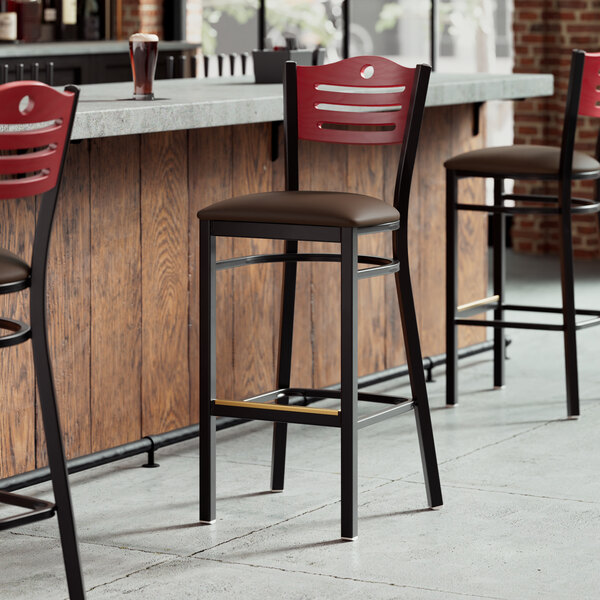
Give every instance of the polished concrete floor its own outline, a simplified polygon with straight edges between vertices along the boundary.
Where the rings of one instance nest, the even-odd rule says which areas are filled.
[[[579,332],[582,414],[580,420],[566,420],[561,334],[513,330],[507,366],[508,384],[504,390],[491,390],[491,353],[460,362],[460,406],[444,407],[444,369],[439,367],[429,388],[445,504],[440,511],[427,510],[413,416],[408,414],[361,431],[359,539],[353,543],[339,540],[339,435],[335,430],[291,426],[287,483],[284,494],[268,493],[271,426],[254,422],[218,433],[218,520],[212,527],[197,524],[197,440],[159,451],[160,469],[143,469],[141,456],[71,477],[89,599],[197,599],[338,598],[428,600],[460,598],[596,600],[600,595],[600,329]],[[65,599],[66,593],[55,519],[0,534],[0,599]],[[552,304],[560,300],[556,259],[510,256],[510,300]],[[600,305],[600,263],[578,264],[578,304],[589,308]],[[47,484],[27,491],[51,498]],[[407,395],[406,381],[385,386]]]

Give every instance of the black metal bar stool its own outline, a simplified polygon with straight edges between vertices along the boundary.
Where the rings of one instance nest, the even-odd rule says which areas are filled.
[[[341,428],[341,536],[347,540],[357,537],[357,441],[358,429],[410,410],[415,412],[429,507],[441,506],[442,499],[409,269],[407,227],[410,187],[430,70],[425,64],[410,70],[380,57],[358,57],[325,66],[298,67],[292,61],[286,64],[284,89],[286,168],[286,191],[249,195],[219,202],[199,212],[200,224],[200,520],[207,523],[215,520],[215,416],[226,416],[275,422],[271,489],[277,491],[283,490],[287,423],[296,423]],[[279,348],[277,389],[243,401],[215,400],[215,276],[216,270],[267,262],[284,262],[282,315]],[[341,391],[289,388],[296,285],[297,261],[338,261],[341,267]],[[359,393],[357,383],[357,295],[359,279],[393,273],[395,277],[409,367],[412,399]],[[340,192],[299,191],[298,139],[334,143],[402,144],[393,207],[378,199],[363,195]],[[285,239],[285,254],[250,256],[215,262],[215,240],[219,236]],[[358,255],[357,247],[358,235],[385,231],[393,232],[393,259]],[[298,240],[341,243],[341,254],[299,254]],[[290,397],[303,396],[340,399],[341,410],[288,405]],[[390,406],[369,417],[358,417],[357,401],[386,403]],[[372,265],[359,271],[358,263]]]
[[[572,216],[600,212],[600,202],[571,197],[571,185],[574,180],[592,180],[600,178],[600,163],[595,159],[573,149],[578,115],[600,116],[600,54],[592,54],[573,50],[561,147],[519,145],[477,150],[453,157],[444,163],[447,171],[446,206],[447,215],[446,266],[447,289],[446,308],[447,380],[447,404],[452,405],[457,403],[457,325],[470,325],[494,328],[494,385],[501,388],[505,383],[504,328],[514,328],[561,331],[564,337],[568,417],[576,417],[580,414],[577,365],[576,331],[600,324],[600,310],[579,310],[575,308],[572,235]],[[505,220],[507,214],[553,214],[558,216],[562,296],[562,307],[530,306],[505,303]],[[484,211],[492,215],[493,226],[493,296],[457,307],[457,224],[458,210]],[[457,196],[457,181],[466,177],[481,177],[494,179],[494,206],[459,203]],[[507,194],[503,191],[505,179],[522,180],[542,180],[556,182],[556,195]],[[526,311],[562,315],[562,324],[534,323],[505,320],[505,311]],[[493,320],[479,320],[468,317],[490,310],[494,311]],[[577,314],[588,317],[576,323]],[[513,201],[526,201],[525,205],[513,205]]]
[[[48,348],[46,325],[46,264],[53,219],[62,173],[80,90],[70,85],[62,93],[42,83],[31,81],[19,81],[0,86],[0,122],[3,128],[0,132],[0,200],[42,196],[36,226],[31,266],[17,256],[0,248],[0,294],[7,294],[30,288],[30,325],[12,319],[0,319],[0,328],[11,332],[0,338],[0,349],[15,345],[31,339],[39,399],[55,502],[48,502],[0,490],[0,503],[26,508],[27,512],[0,519],[0,531],[57,515],[70,599],[79,600],[85,598],[67,471]]]

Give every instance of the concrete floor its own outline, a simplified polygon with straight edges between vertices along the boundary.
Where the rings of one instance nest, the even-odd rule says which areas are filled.
[[[141,469],[142,456],[71,477],[88,597],[93,599],[282,598],[340,598],[351,595],[362,599],[442,600],[450,598],[539,599],[597,599],[600,593],[600,383],[598,328],[579,332],[582,418],[566,421],[561,334],[513,330],[507,366],[508,386],[502,391],[491,391],[491,353],[460,362],[460,406],[444,408],[444,368],[438,369],[429,390],[445,503],[440,511],[427,510],[413,417],[408,414],[361,431],[359,540],[351,543],[339,541],[339,435],[335,430],[292,426],[290,433],[287,486],[284,494],[268,494],[271,427],[256,422],[218,433],[218,521],[210,527],[197,524],[197,440],[159,451],[160,469]],[[65,599],[66,591],[55,519],[0,534],[0,599]],[[560,300],[556,259],[509,256],[510,300],[552,304]],[[597,308],[599,263],[580,263],[578,267],[578,305]],[[24,492],[51,498],[48,484]],[[391,388],[408,394],[405,380]]]

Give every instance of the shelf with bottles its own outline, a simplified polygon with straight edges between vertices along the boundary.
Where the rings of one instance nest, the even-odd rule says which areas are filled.
[[[37,42],[83,40],[97,40],[110,39],[110,14],[111,4],[110,0],[0,0],[0,42]]]

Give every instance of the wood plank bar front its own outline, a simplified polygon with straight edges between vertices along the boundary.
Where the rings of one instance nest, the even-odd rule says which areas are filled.
[[[201,207],[233,195],[284,188],[281,134],[279,160],[271,161],[271,123],[265,123],[95,139],[70,146],[52,240],[49,267],[48,317],[58,399],[67,451],[70,458],[198,422],[198,226],[196,214]],[[450,156],[483,145],[483,133],[473,137],[471,105],[427,108],[415,171],[409,229],[413,280],[424,356],[444,352],[444,159]],[[275,376],[282,264],[267,264],[217,273],[217,397],[236,401],[276,387]],[[339,265],[302,263],[298,270],[297,314],[293,350],[292,386],[321,387],[339,382]],[[2,351],[0,403],[0,479],[32,469],[45,464],[29,343]],[[340,189],[382,197],[391,203],[398,153],[395,147],[372,148],[308,145],[301,146],[301,189]],[[364,375],[403,364],[405,358],[393,277],[367,279],[359,284],[359,374]],[[486,215],[469,215],[460,221],[460,304],[486,295]],[[35,216],[35,201],[0,202],[0,244],[29,260]],[[219,239],[218,258],[283,249],[281,241]],[[3,316],[28,319],[26,291],[0,299]],[[377,234],[360,239],[361,254],[391,254],[390,234]],[[461,328],[461,346],[484,340],[485,331],[481,328]],[[300,243],[300,251],[334,252],[338,244]],[[478,181],[466,192],[476,202],[483,201],[483,185]]]

